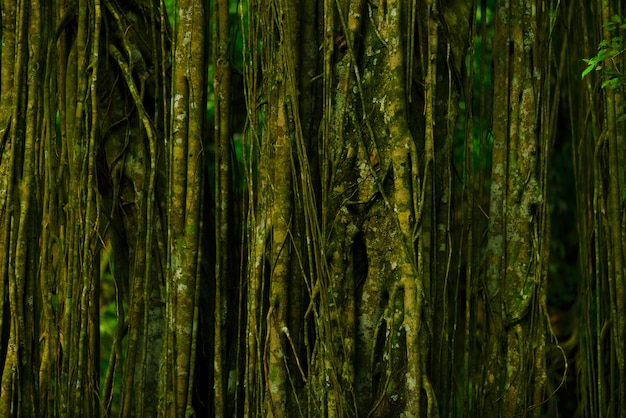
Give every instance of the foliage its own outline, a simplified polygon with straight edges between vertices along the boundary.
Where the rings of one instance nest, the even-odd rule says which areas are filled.
[[[626,75],[623,71],[623,67],[619,65],[623,60],[621,56],[626,50],[623,38],[619,34],[619,30],[626,30],[626,24],[620,15],[615,14],[611,17],[611,21],[603,25],[608,33],[617,33],[609,39],[604,39],[599,42],[597,49],[597,53],[594,57],[582,59],[588,65],[582,72],[583,79],[590,74],[593,70],[602,72],[602,88],[608,87],[612,89],[616,89],[626,85]],[[626,100],[619,105],[622,109],[622,114],[617,121],[626,121],[626,114],[624,111],[626,107]]]

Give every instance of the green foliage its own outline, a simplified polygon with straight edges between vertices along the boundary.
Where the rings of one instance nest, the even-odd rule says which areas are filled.
[[[594,71],[602,71],[602,88],[608,87],[612,89],[616,89],[626,85],[626,75],[622,72],[618,66],[618,58],[625,50],[623,37],[619,36],[619,30],[626,30],[626,24],[618,14],[612,16],[612,20],[603,25],[609,32],[618,34],[610,39],[603,39],[598,45],[598,51],[595,57],[583,59],[587,66],[582,72],[582,79]],[[626,120],[626,114],[622,114],[617,121],[622,121]],[[626,101],[619,106],[623,108],[626,106]]]
[[[600,42],[598,46],[598,52],[596,56],[587,59],[583,59],[587,66],[582,73],[583,78],[594,70],[599,71],[604,68],[604,64],[615,64],[614,58],[624,52],[623,40],[621,36],[614,36],[609,40],[605,39]],[[609,68],[605,69],[607,78],[602,87],[609,85],[613,87],[621,84],[609,81],[615,78],[620,79],[622,85],[624,82],[624,75],[618,71],[615,65],[613,65]],[[604,24],[610,33],[622,29],[626,29],[626,23],[622,23],[622,18],[618,15],[614,15],[611,22]]]
[[[489,63],[492,55],[492,43],[494,28],[495,3],[489,0],[485,7],[484,16],[479,4],[475,10],[475,17],[478,26],[485,25],[485,36],[476,36],[471,49],[468,49],[465,59],[465,66],[472,78],[471,89],[471,95],[461,98],[459,102],[460,113],[457,119],[457,127],[455,133],[454,162],[456,167],[463,167],[463,160],[465,156],[466,137],[470,132],[466,130],[468,110],[471,106],[473,121],[470,126],[473,145],[473,156],[474,170],[489,172],[491,165],[493,138],[489,118],[484,115],[480,116],[476,115],[481,107],[481,99],[486,91],[491,91],[493,87],[491,67]],[[463,170],[460,174],[462,181],[466,181],[466,174]],[[471,99],[471,103],[466,103],[467,99]]]
[[[174,22],[173,18],[174,16],[174,0],[165,0],[165,2],[166,12],[169,19],[171,25],[173,26]]]

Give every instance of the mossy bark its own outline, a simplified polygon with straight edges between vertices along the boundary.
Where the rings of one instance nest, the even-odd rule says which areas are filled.
[[[572,111],[572,136],[578,139],[574,141],[573,154],[578,208],[577,225],[581,239],[579,264],[581,272],[581,280],[578,293],[580,302],[580,330],[575,341],[579,349],[575,358],[580,377],[580,416],[624,416],[626,401],[624,394],[625,377],[624,346],[625,321],[624,308],[626,251],[624,245],[626,225],[624,198],[626,179],[624,172],[624,124],[623,117],[624,85],[602,88],[605,70],[624,71],[624,62],[622,58],[606,62],[605,69],[589,75],[567,92]],[[623,4],[618,1],[602,0],[593,2],[577,2],[571,5],[570,22],[582,29],[568,35],[570,50],[566,62],[573,73],[574,55],[591,57],[597,54],[599,44],[617,37],[624,38],[623,27],[612,32],[607,25],[616,16],[624,17]],[[586,19],[591,15],[596,16],[595,20]]]
[[[455,65],[440,45],[442,40],[463,53],[463,36],[453,45],[442,30],[442,18],[434,3],[426,5],[427,14],[418,19],[419,5],[402,2],[389,2],[374,8],[362,1],[326,2],[310,12],[318,14],[318,34],[307,26],[313,19],[302,12],[304,5],[283,3],[275,7],[279,21],[252,17],[250,25],[260,29],[265,42],[259,55],[264,78],[259,88],[251,78],[249,96],[262,95],[263,133],[260,145],[253,129],[248,136],[248,149],[260,152],[250,158],[250,224],[254,231],[254,268],[249,269],[251,287],[248,300],[249,347],[247,376],[253,377],[246,404],[250,411],[305,411],[314,415],[324,410],[331,416],[363,414],[372,416],[438,414],[438,404],[428,365],[433,315],[426,300],[445,288],[433,274],[448,274],[450,251],[444,244],[449,238],[448,220],[441,219],[442,231],[432,232],[439,216],[449,217],[449,190],[440,183],[450,176],[450,147],[456,112],[444,115],[442,110],[456,105],[456,87],[448,71],[440,82],[440,71]],[[315,44],[319,45],[317,73],[311,65]],[[301,303],[295,295],[298,287],[306,290]],[[257,404],[264,397],[258,390],[264,386],[270,399]],[[304,339],[296,339],[296,329],[305,330]],[[307,309],[292,309],[303,302]],[[255,57],[256,45],[247,51]],[[308,30],[294,31],[301,24]],[[436,294],[438,302],[446,298]]]
[[[540,42],[538,30],[546,24],[546,16],[532,6],[522,2],[499,2],[496,6],[496,19],[494,39],[494,101],[493,150],[488,245],[485,259],[488,332],[487,363],[483,376],[486,400],[482,414],[486,416],[512,416],[525,415],[530,406],[538,405],[543,400],[546,378],[545,355],[545,330],[548,325],[545,314],[546,244],[545,173],[548,151],[547,106],[540,106],[539,100],[549,95],[542,81],[545,69],[535,64],[544,60],[547,49]],[[531,391],[528,387],[527,381],[533,381],[536,386]]]

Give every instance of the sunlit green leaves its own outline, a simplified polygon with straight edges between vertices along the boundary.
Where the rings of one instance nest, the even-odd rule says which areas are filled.
[[[623,37],[619,36],[614,36],[610,39],[603,39],[598,45],[598,53],[594,57],[582,59],[588,65],[582,72],[581,77],[584,78],[589,75],[592,71],[601,71],[602,81],[601,88],[606,88],[617,89],[626,85],[626,76],[619,65],[620,56],[625,50]],[[616,14],[612,16],[611,21],[602,25],[610,32],[614,32],[620,30],[626,30],[626,23],[623,22],[621,16]],[[622,113],[618,118],[618,121],[626,121],[626,114]],[[626,104],[624,101],[620,106],[622,110]]]
[[[602,87],[608,86],[612,87],[616,87],[624,83],[623,74],[617,70],[614,59],[624,52],[623,41],[622,36],[615,36],[610,39],[603,39],[598,45],[598,52],[596,56],[587,59],[583,59],[587,66],[582,73],[583,78],[594,70],[599,71],[604,68],[603,63],[612,64],[609,68],[605,69],[605,76],[609,79],[617,78],[623,81],[619,82],[603,83]],[[612,21],[602,25],[607,28],[609,32],[613,32],[618,29],[626,30],[626,23],[622,23],[622,18],[618,15],[612,15]]]
[[[619,28],[620,29],[626,29],[626,22],[623,22],[623,21],[620,15],[616,14],[612,16],[611,21],[604,24],[603,26],[607,28],[609,31],[613,31]]]
[[[599,71],[603,69],[602,63],[610,59],[612,59],[623,52],[622,41],[622,37],[615,37],[610,41],[604,40],[600,43],[598,52],[596,56],[588,59],[582,59],[588,65],[582,73],[583,78],[594,70]]]

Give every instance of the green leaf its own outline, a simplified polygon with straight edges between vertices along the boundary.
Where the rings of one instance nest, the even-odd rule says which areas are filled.
[[[621,82],[619,78],[611,78],[604,81],[601,86],[603,88],[607,87],[607,86],[613,89],[619,88],[622,83]]]
[[[595,65],[593,64],[589,64],[585,70],[583,70],[581,78],[583,78],[591,72],[595,67]]]
[[[596,58],[597,58],[598,61],[602,61],[611,57],[611,52],[609,49],[605,48],[600,50],[599,50]]]

